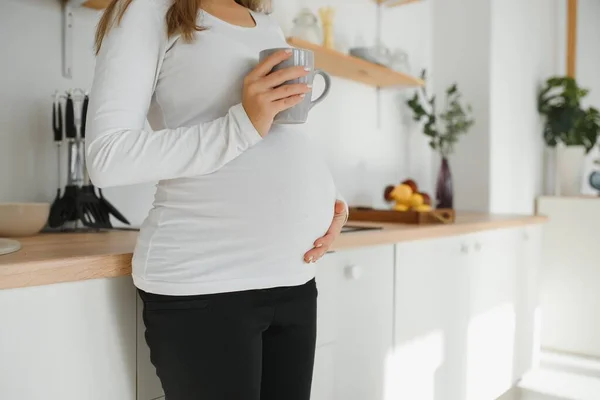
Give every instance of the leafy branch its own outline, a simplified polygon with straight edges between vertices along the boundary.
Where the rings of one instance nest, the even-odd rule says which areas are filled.
[[[444,158],[453,152],[456,144],[460,136],[468,131],[473,125],[475,121],[472,117],[472,109],[470,105],[463,105],[461,101],[462,95],[458,89],[457,84],[452,84],[445,92],[445,102],[443,110],[438,114],[436,108],[436,95],[429,96],[425,87],[421,87],[407,103],[413,112],[413,119],[418,122],[424,121],[423,133],[429,137],[429,144],[432,149],[439,152]],[[425,82],[426,78],[426,70],[422,70],[421,77]]]

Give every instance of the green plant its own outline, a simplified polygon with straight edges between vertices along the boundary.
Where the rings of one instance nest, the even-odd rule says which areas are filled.
[[[595,146],[600,136],[600,112],[593,107],[583,108],[580,101],[588,94],[589,90],[579,87],[575,79],[570,77],[552,77],[546,81],[545,87],[540,90],[538,97],[538,110],[545,118],[543,133],[544,140],[549,147],[555,147],[559,142],[567,146],[583,146],[587,153]]]
[[[439,152],[445,158],[454,151],[454,147],[458,140],[461,134],[465,133],[471,128],[475,121],[472,117],[472,109],[470,105],[463,105],[461,102],[462,95],[458,89],[456,84],[452,84],[445,92],[446,95],[444,107],[441,113],[436,114],[436,95],[429,97],[425,87],[421,87],[407,103],[413,112],[413,117],[415,121],[425,120],[423,132],[429,139],[429,144],[432,149]],[[426,70],[422,70],[421,79],[426,80]]]

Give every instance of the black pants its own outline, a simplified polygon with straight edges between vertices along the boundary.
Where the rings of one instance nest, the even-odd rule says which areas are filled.
[[[151,359],[156,369],[166,395],[166,400],[309,400],[311,387],[316,337],[316,286],[313,280],[302,286],[194,296],[168,296],[139,292],[144,304],[143,316],[146,329],[145,337],[151,351]]]

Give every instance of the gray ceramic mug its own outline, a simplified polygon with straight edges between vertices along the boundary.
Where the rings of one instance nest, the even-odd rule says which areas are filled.
[[[291,48],[292,54],[288,59],[275,66],[272,70],[272,72],[285,68],[297,66],[302,66],[310,68],[310,72],[307,76],[285,82],[284,84],[293,84],[297,83],[312,84],[315,76],[318,74],[322,76],[325,82],[325,88],[322,94],[318,98],[311,100],[312,91],[308,93],[302,102],[292,107],[277,114],[274,119],[274,123],[281,124],[301,124],[306,122],[309,112],[312,107],[320,102],[328,95],[331,84],[330,76],[322,70],[314,70],[314,55],[312,51],[303,49]],[[260,62],[277,51],[288,49],[289,48],[272,48],[261,51],[259,55]]]

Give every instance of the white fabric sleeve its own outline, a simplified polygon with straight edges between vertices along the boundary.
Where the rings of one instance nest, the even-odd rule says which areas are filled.
[[[234,105],[223,117],[194,126],[152,131],[147,121],[147,115],[164,56],[169,42],[166,31],[164,15],[159,2],[144,0],[133,0],[119,25],[115,24],[104,40],[96,62],[95,76],[91,92],[87,122],[86,153],[88,172],[93,183],[100,187],[125,185],[206,174],[214,172],[262,139],[254,127],[241,104]]]

